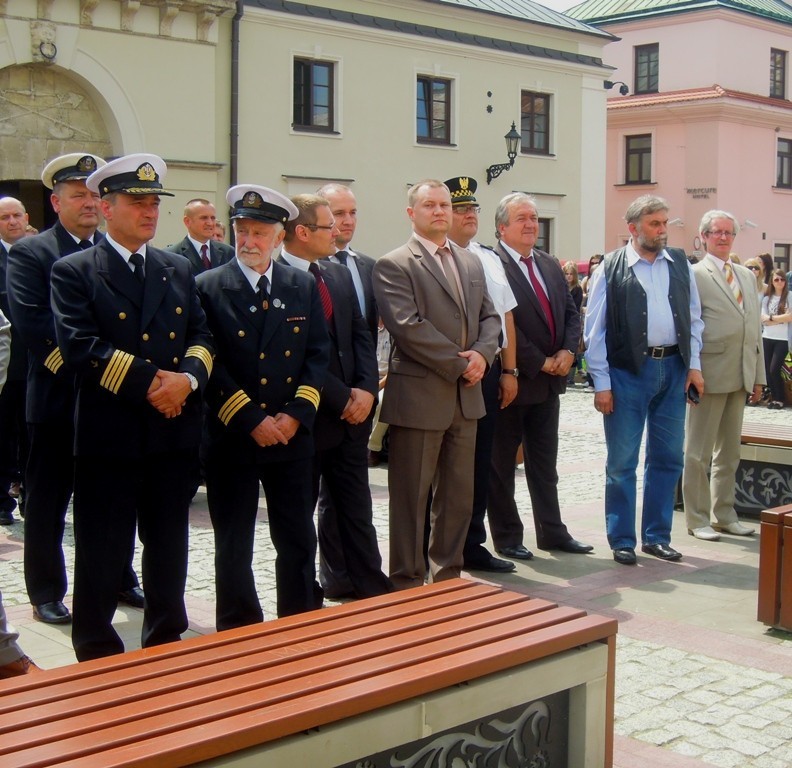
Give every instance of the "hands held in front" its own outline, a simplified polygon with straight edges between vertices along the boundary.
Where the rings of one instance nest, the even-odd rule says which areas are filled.
[[[179,415],[191,390],[190,383],[185,374],[159,369],[150,385],[147,396],[147,400],[153,407],[167,418],[172,418]]]
[[[575,359],[575,355],[565,349],[561,349],[552,356],[546,358],[545,362],[541,370],[547,374],[566,377]]]
[[[342,419],[353,425],[359,424],[366,420],[372,408],[374,397],[371,393],[365,390],[357,388],[351,388],[350,397],[344,410],[341,415]]]
[[[286,445],[296,432],[299,427],[299,421],[288,415],[283,413],[279,413],[274,417],[268,416],[253,429],[250,434],[259,447],[266,447],[278,444]]]
[[[483,377],[486,372],[487,366],[485,358],[478,352],[474,350],[466,350],[458,353],[458,356],[467,359],[468,364],[465,370],[461,375],[465,382],[464,386],[469,387],[475,386]]]

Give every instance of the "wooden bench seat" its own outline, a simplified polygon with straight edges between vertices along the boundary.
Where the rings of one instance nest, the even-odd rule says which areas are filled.
[[[184,766],[254,747],[590,644],[606,642],[611,669],[616,622],[497,588],[460,579],[336,607],[53,670],[5,682],[0,691],[0,764],[6,768],[29,766],[73,766],[81,768],[110,768],[114,766]],[[607,703],[612,728],[612,682]]]
[[[765,510],[761,514],[761,529],[757,620],[770,626],[792,632],[792,591],[789,586],[792,582],[792,504]]]
[[[792,503],[792,428],[773,424],[759,424],[747,422],[743,424],[741,436],[741,458],[735,481],[735,509],[741,514],[758,518],[763,509]]]

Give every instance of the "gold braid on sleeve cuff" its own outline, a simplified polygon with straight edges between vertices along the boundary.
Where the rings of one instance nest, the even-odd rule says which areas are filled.
[[[295,394],[295,398],[302,398],[307,400],[318,410],[320,398],[320,394],[319,390],[313,387],[305,385],[300,385]]]
[[[54,374],[57,374],[58,370],[62,367],[64,363],[62,355],[58,347],[56,347],[47,357],[44,362],[44,366]]]
[[[185,358],[190,357],[194,357],[200,360],[204,365],[207,371],[207,375],[211,375],[213,367],[213,359],[211,353],[206,348],[199,345],[195,345],[187,348],[185,354]]]
[[[225,426],[228,426],[229,422],[238,411],[252,401],[250,399],[243,390],[238,390],[228,399],[220,409],[218,413],[218,418],[222,421]]]
[[[100,386],[104,387],[114,394],[117,394],[134,360],[134,356],[120,350],[115,350],[100,380]]]

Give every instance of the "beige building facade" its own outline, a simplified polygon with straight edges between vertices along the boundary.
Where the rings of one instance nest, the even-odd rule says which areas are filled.
[[[161,155],[170,166],[166,186],[177,195],[163,202],[157,245],[182,238],[181,210],[187,200],[198,195],[216,202],[220,218],[225,218],[224,192],[231,183],[262,183],[288,194],[311,191],[329,180],[349,183],[359,197],[360,223],[355,246],[376,257],[405,240],[410,228],[404,211],[407,186],[421,178],[469,175],[480,181],[477,196],[482,205],[480,240],[492,243],[494,205],[506,194],[517,189],[537,195],[543,226],[541,243],[562,260],[585,258],[599,248],[604,236],[605,80],[612,70],[602,65],[602,50],[612,36],[529,2],[506,5],[495,0],[440,0],[277,2],[102,0],[0,0],[0,193],[21,196],[38,226],[46,221],[45,194],[38,180],[44,162],[55,155],[83,148],[109,158],[141,150]],[[487,166],[507,162],[505,136],[514,121],[522,141],[513,166],[487,184]]]

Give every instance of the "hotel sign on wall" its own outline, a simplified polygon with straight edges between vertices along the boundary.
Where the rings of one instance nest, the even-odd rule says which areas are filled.
[[[703,188],[686,188],[686,193],[691,196],[695,199],[708,199],[712,193],[713,195],[717,193],[717,188],[710,187],[706,188],[702,187]]]

